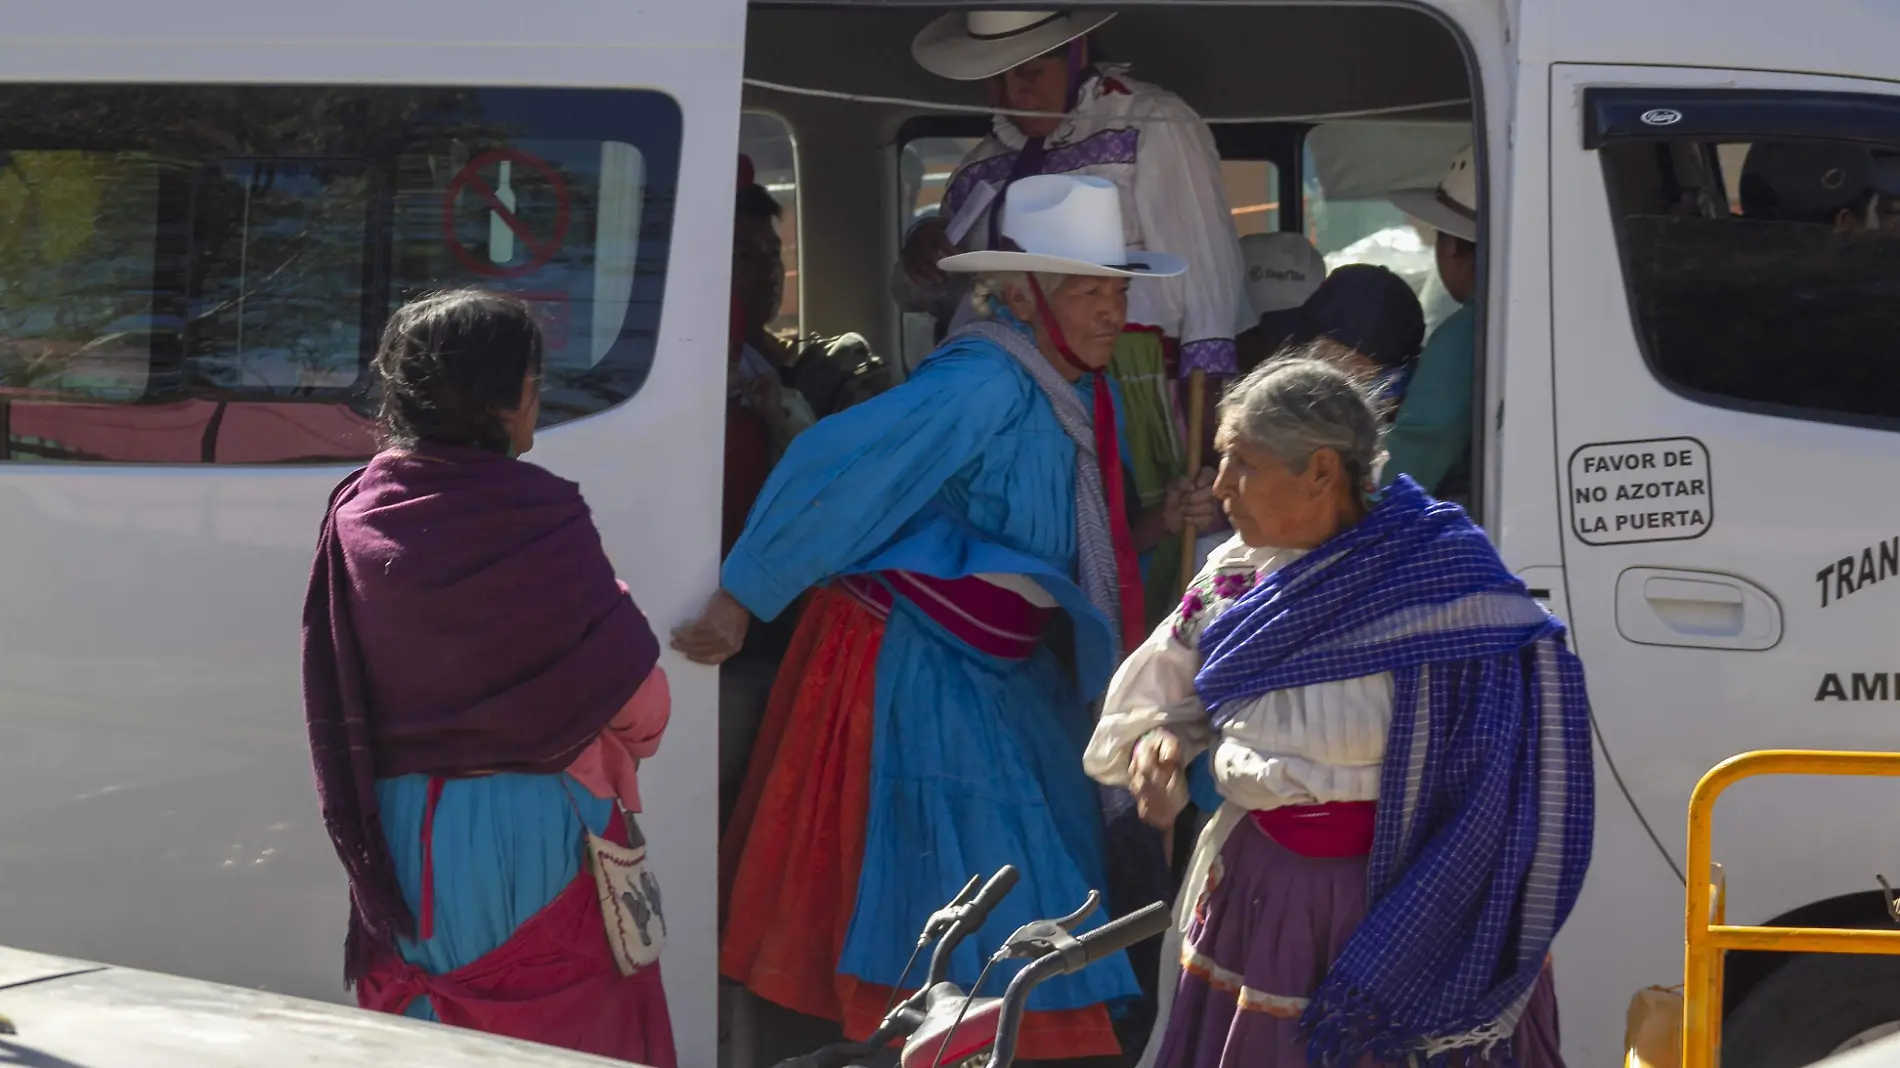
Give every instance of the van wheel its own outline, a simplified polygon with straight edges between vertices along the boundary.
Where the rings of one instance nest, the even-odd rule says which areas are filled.
[[[1798,954],[1761,981],[1726,1019],[1722,1045],[1723,1068],[1799,1068],[1900,1031],[1900,957],[1829,954]]]

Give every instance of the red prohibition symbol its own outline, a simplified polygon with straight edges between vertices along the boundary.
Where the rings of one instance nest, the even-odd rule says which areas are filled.
[[[441,227],[444,240],[459,263],[474,273],[493,278],[516,277],[528,274],[549,262],[561,247],[570,224],[571,204],[568,187],[557,168],[543,159],[519,149],[505,147],[487,151],[469,160],[452,179],[444,192]],[[516,265],[495,264],[467,247],[457,232],[456,207],[464,190],[474,195],[511,231],[527,250],[527,259]],[[554,191],[556,209],[551,232],[538,232],[506,205],[484,173],[504,162],[510,162],[524,171],[544,178]]]

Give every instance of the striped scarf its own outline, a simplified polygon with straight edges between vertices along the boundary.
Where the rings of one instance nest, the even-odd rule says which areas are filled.
[[[1593,771],[1582,664],[1566,647],[1564,630],[1505,567],[1485,535],[1456,505],[1435,501],[1403,475],[1365,519],[1261,582],[1208,627],[1201,638],[1205,659],[1195,686],[1218,726],[1243,702],[1268,692],[1389,672],[1394,676],[1394,712],[1383,764],[1365,918],[1323,980],[1301,1021],[1315,1065],[1352,1063],[1368,1052],[1378,1061],[1442,1063],[1509,1039],[1585,876],[1593,840]]]
[[[1004,349],[1028,372],[1052,407],[1060,425],[1075,444],[1075,502],[1079,585],[1091,604],[1108,618],[1118,651],[1126,648],[1122,624],[1123,614],[1116,559],[1105,490],[1099,464],[1092,416],[1075,389],[1057,373],[1028,336],[1014,327],[993,321],[977,321],[966,324],[958,336],[974,336]]]

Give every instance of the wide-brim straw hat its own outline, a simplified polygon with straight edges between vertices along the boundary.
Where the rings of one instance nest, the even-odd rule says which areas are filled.
[[[1445,177],[1435,189],[1402,190],[1389,195],[1390,201],[1402,211],[1440,231],[1476,243],[1478,229],[1477,196],[1477,179],[1473,149],[1467,146],[1453,161]]]
[[[1008,187],[1005,194],[1001,232],[1009,248],[962,253],[939,261],[939,269],[951,273],[978,274],[1018,272],[1105,277],[1170,277],[1184,273],[1187,264],[1180,257],[1160,252],[1130,250],[1125,247],[1119,189],[1110,181],[1092,176],[1048,175],[1023,178]]]
[[[947,14],[931,23],[913,40],[912,55],[923,68],[946,79],[961,81],[981,81],[1003,73],[1088,34],[1114,17],[1114,12],[1086,11],[1049,12],[980,10]]]

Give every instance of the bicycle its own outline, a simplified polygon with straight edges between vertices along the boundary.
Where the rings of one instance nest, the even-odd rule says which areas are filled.
[[[964,938],[981,928],[989,914],[1020,878],[1015,868],[1006,865],[977,891],[979,877],[974,877],[950,903],[929,917],[904,971],[905,977],[923,949],[935,940],[926,981],[916,993],[892,1006],[876,1031],[865,1042],[836,1044],[780,1063],[776,1068],[858,1068],[858,1062],[886,1057],[893,1041],[905,1040],[896,1062],[902,1068],[1011,1068],[1028,999],[1035,986],[1051,978],[1073,972],[1164,932],[1171,920],[1166,906],[1159,902],[1078,937],[1072,930],[1098,907],[1102,896],[1092,889],[1083,906],[1064,918],[1036,920],[1017,929],[990,959],[969,994],[947,979],[951,954]],[[1031,963],[1014,977],[1001,998],[977,996],[991,968],[1004,959],[1029,959]]]

